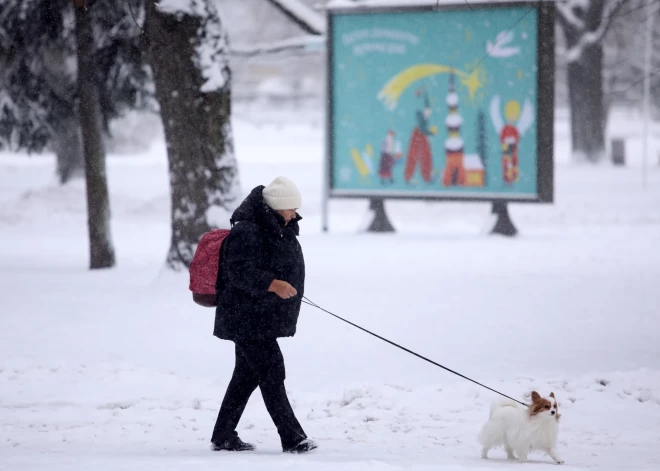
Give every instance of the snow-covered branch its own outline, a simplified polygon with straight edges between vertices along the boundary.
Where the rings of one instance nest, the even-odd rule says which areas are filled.
[[[556,2],[556,10],[559,14],[559,19],[569,25],[573,28],[579,31],[584,29],[585,25],[584,21],[577,16],[576,15],[574,10],[577,5],[573,2]]]
[[[313,35],[323,35],[326,31],[326,25],[324,17],[299,0],[268,0],[271,4],[289,18],[306,32]]]
[[[204,13],[199,9],[202,5],[190,0],[160,0],[157,4],[157,8],[162,12],[168,14],[175,14],[195,16]]]
[[[325,46],[325,36],[318,36],[306,35],[308,36],[297,37],[274,42],[254,44],[242,46],[232,46],[230,55],[242,57],[251,57],[260,55],[271,54],[286,52],[302,51],[309,52],[322,50]]]
[[[566,56],[567,62],[577,62],[581,57],[585,49],[589,46],[597,44],[601,42],[614,20],[617,10],[625,3],[621,0],[607,3],[609,8],[605,10],[598,28],[594,31],[587,31],[582,34],[576,44],[567,50]]]

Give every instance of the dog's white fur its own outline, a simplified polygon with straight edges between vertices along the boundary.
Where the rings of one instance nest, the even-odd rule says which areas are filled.
[[[553,393],[547,398],[542,398],[538,393],[532,392],[532,404],[526,407],[510,400],[503,400],[492,405],[489,418],[482,428],[479,438],[482,447],[482,458],[487,459],[489,450],[496,447],[503,446],[506,451],[508,459],[517,459],[522,462],[527,462],[528,452],[536,450],[546,452],[558,465],[565,462],[557,455],[558,419],[557,402]]]

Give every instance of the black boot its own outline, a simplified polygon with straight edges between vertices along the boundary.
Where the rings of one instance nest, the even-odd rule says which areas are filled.
[[[255,451],[255,446],[249,443],[243,442],[238,436],[234,436],[230,438],[218,443],[214,442],[210,442],[212,443],[211,449],[214,451]]]
[[[297,444],[291,447],[286,447],[282,449],[286,453],[295,453],[299,454],[306,453],[317,448],[319,446],[315,442],[309,439],[304,439]]]

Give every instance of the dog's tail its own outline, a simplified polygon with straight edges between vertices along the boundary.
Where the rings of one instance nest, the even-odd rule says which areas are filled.
[[[507,407],[512,407],[518,409],[523,407],[516,402],[512,400],[508,399],[503,399],[495,401],[491,404],[490,413],[489,417],[492,417],[494,412],[499,409]]]

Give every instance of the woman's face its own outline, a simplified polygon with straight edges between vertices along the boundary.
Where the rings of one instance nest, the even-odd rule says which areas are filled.
[[[288,209],[286,210],[276,210],[276,212],[284,218],[285,222],[285,224],[287,224],[296,217],[296,209]]]

